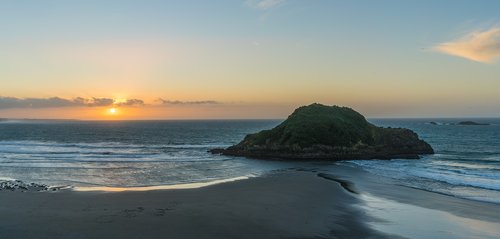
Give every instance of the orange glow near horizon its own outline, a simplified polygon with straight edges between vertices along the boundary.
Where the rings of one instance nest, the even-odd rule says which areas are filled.
[[[256,119],[283,118],[290,114],[296,106],[279,105],[261,105],[231,104],[206,105],[156,105],[134,106],[118,106],[96,107],[65,107],[18,109],[10,109],[0,110],[0,118],[27,119],[63,119],[86,120],[154,120],[171,119],[175,120],[190,119]],[[114,107],[115,113],[110,112]]]
[[[120,109],[120,110],[116,107],[113,107],[109,108],[105,108],[104,111],[103,117],[97,117],[107,121],[108,119],[115,120],[122,119],[125,117],[123,109]]]

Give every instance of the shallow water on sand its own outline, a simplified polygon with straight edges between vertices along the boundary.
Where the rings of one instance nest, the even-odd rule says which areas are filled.
[[[365,203],[363,207],[367,211],[369,215],[380,220],[374,220],[371,224],[374,229],[388,233],[414,239],[426,239],[430,238],[451,239],[463,238],[466,239],[478,238],[485,239],[495,239],[500,238],[500,223],[496,223],[456,216],[450,213],[397,202],[389,199],[381,198],[365,193],[360,196]]]

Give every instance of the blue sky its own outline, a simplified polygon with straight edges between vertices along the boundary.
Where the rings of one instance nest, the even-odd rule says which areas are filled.
[[[0,10],[0,68],[0,97],[45,99],[58,97],[70,100],[79,97],[88,98],[139,99],[152,106],[160,98],[170,101],[195,102],[219,102],[220,111],[232,111],[235,117],[246,117],[245,112],[252,112],[252,117],[284,117],[294,107],[314,102],[352,106],[370,116],[390,117],[445,116],[500,116],[497,108],[500,98],[496,91],[500,86],[499,48],[494,45],[499,42],[500,1],[348,1],[292,0],[138,1],[19,1],[4,1]],[[12,107],[0,110],[0,116],[30,116],[42,114],[39,110],[21,114]],[[156,113],[154,118],[169,118],[167,114]],[[193,115],[181,117],[216,117],[216,115]],[[68,110],[69,114],[77,114],[77,109]]]

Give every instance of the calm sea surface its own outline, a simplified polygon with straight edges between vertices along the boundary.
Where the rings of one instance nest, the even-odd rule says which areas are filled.
[[[246,134],[273,127],[281,121],[273,120],[191,121],[130,121],[106,122],[84,121],[19,121],[8,120],[0,122],[0,179],[16,179],[28,182],[44,183],[51,185],[125,187],[161,185],[200,182],[244,176],[255,176],[277,169],[301,166],[299,162],[276,162],[215,155],[209,154],[207,150],[216,147],[227,147],[240,141]],[[370,119],[372,123],[381,126],[411,128],[434,147],[436,154],[419,160],[364,161],[349,161],[342,164],[360,167],[375,174],[397,179],[402,185],[414,187],[470,199],[500,203],[500,119],[488,119],[474,120],[492,124],[487,126],[461,126],[452,124],[464,119]],[[434,120],[438,125],[428,124]]]

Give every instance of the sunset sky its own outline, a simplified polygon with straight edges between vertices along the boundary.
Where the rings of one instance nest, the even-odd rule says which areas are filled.
[[[139,119],[272,118],[284,118],[296,107],[314,102],[349,106],[369,117],[500,117],[500,2],[492,1],[429,0],[411,1],[257,0],[172,1],[146,0],[127,1],[123,0],[37,1],[2,1],[0,8],[0,118]]]

